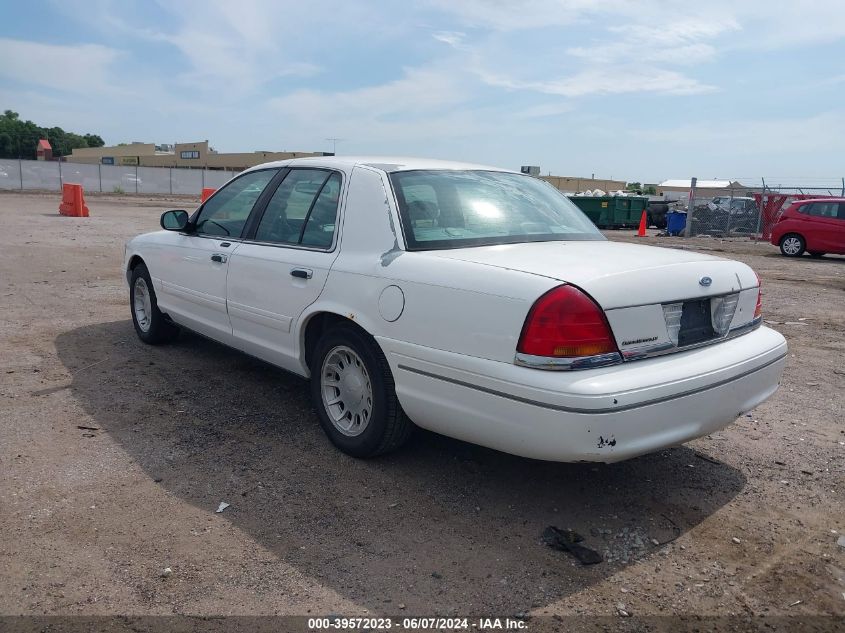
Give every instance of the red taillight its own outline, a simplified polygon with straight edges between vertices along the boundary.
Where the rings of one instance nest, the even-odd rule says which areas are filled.
[[[753,318],[756,319],[762,317],[762,284],[759,275],[754,274],[757,276],[758,286],[758,292],[757,301]]]
[[[554,288],[539,298],[528,313],[517,347],[517,351],[524,354],[547,357],[581,357],[609,353],[618,351],[602,309],[591,298],[574,286],[566,285]]]

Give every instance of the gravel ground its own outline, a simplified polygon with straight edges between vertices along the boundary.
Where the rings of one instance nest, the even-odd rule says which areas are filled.
[[[620,615],[834,616],[819,621],[833,628],[845,618],[845,548],[835,542],[845,531],[845,364],[845,257],[785,259],[770,245],[738,240],[645,237],[638,241],[714,253],[748,262],[763,279],[765,319],[788,338],[791,352],[781,388],[771,400],[723,431],[683,446],[615,465],[554,464],[518,458],[421,431],[396,454],[369,461],[352,460],[333,449],[320,430],[302,380],[194,335],[183,336],[173,346],[147,347],[133,334],[121,264],[125,239],[157,227],[159,211],[197,201],[113,196],[89,197],[90,219],[59,217],[57,194],[1,193],[0,202],[0,410],[0,613],[10,615],[205,614],[486,615]],[[607,559],[590,567],[544,545],[539,537],[548,524],[576,530]],[[610,239],[637,241],[632,232],[609,232]],[[215,514],[221,500],[232,505]]]

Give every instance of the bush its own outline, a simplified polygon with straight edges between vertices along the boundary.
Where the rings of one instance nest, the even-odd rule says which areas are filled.
[[[119,194],[123,194],[124,193],[124,189],[119,185],[115,185],[113,188],[113,193]]]

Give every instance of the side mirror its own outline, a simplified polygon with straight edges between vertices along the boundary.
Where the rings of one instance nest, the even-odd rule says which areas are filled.
[[[162,213],[160,220],[160,224],[163,229],[173,231],[182,231],[187,228],[189,220],[189,214],[184,210],[170,210]]]

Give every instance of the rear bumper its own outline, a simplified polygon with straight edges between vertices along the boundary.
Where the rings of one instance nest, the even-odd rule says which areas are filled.
[[[785,363],[786,343],[780,334],[765,327],[736,339],[702,349],[605,368],[576,372],[546,372],[409,345],[388,339],[379,339],[394,372],[397,394],[405,411],[418,425],[440,433],[521,456],[554,461],[618,461],[688,441],[727,426],[741,414],[759,405],[776,391]]]

